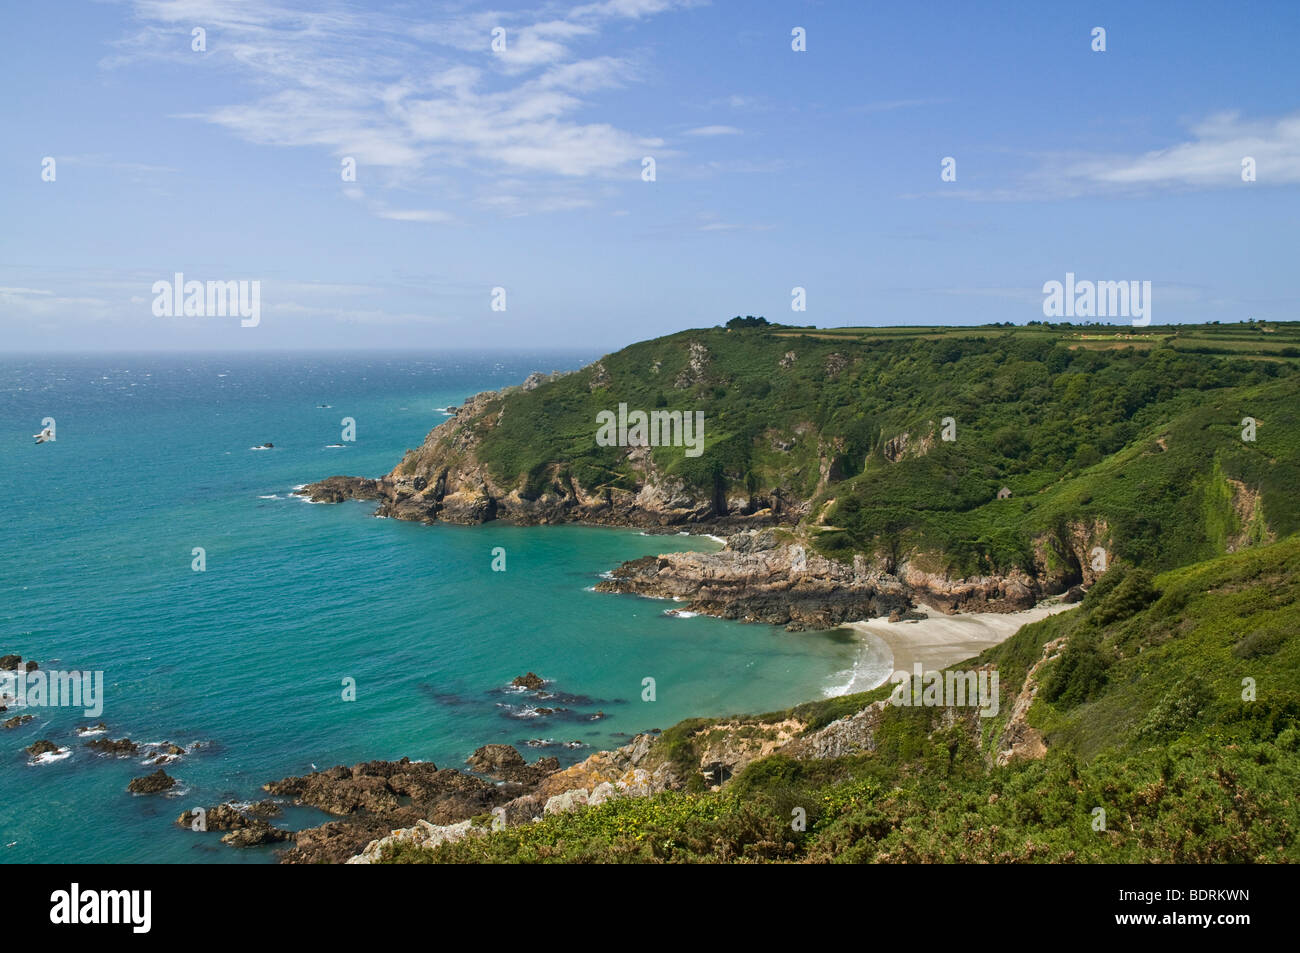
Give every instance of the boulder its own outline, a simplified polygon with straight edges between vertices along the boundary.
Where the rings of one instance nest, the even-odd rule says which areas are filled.
[[[523,756],[511,745],[499,744],[488,744],[477,749],[466,761],[472,770],[497,777],[501,776],[502,772],[525,766],[526,762]]]

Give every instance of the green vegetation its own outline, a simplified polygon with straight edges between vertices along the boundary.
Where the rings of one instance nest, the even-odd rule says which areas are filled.
[[[617,407],[705,410],[707,453],[694,460],[667,446],[653,450],[658,468],[714,495],[809,500],[813,515],[795,530],[835,559],[866,553],[895,563],[904,556],[956,575],[1070,560],[1068,539],[1103,539],[1110,561],[1077,608],[1030,625],[960,668],[990,664],[1000,676],[999,714],[982,721],[973,708],[883,707],[868,751],[845,757],[799,760],[781,752],[751,763],[719,790],[707,791],[698,767],[720,722],[696,718],[664,731],[654,750],[689,780],[684,791],[616,801],[433,849],[389,849],[388,862],[1300,862],[1300,626],[1300,324],[1131,328],[1038,324],[976,328],[800,329],[737,318],[725,329],[692,331],[628,347],[581,372],[507,397],[502,423],[482,433],[481,457],[498,477],[538,487],[559,476],[588,485],[631,488],[638,479],[617,448],[595,448],[591,437],[596,411]],[[884,686],[874,692],[814,702],[748,720],[755,732],[791,718],[816,732],[888,696]],[[1241,439],[1247,416],[1258,423],[1254,441]],[[955,420],[956,441],[941,439],[947,417]],[[1037,690],[1027,708],[1015,703],[1030,688]]]
[[[1001,712],[984,723],[965,712],[954,721],[945,709],[885,708],[872,753],[828,760],[795,760],[778,754],[753,763],[721,790],[624,799],[429,850],[404,847],[388,851],[387,862],[1114,862],[1129,863],[1300,861],[1300,636],[1300,537],[1155,576],[1120,567],[1103,577],[1079,609],[1034,623],[977,660],[996,664],[1001,675]],[[1078,650],[1046,663],[1039,675],[1062,686],[1054,701],[1040,695],[1028,718],[1048,743],[1046,757],[998,765],[995,758],[1026,672],[1043,657],[1044,646],[1063,637],[1104,661],[1104,680]],[[883,690],[767,715],[764,721],[799,715],[819,724],[859,709]],[[692,732],[709,723],[699,719],[673,728],[677,757]],[[795,830],[796,807],[806,813],[806,830]]]
[[[1158,572],[1300,530],[1300,508],[1291,489],[1300,484],[1300,324],[1142,328],[1040,324],[1014,328],[798,329],[737,317],[727,327],[690,331],[630,346],[587,369],[502,398],[500,423],[481,423],[480,457],[497,479],[533,498],[552,484],[631,490],[642,480],[621,448],[595,446],[596,413],[626,403],[630,409],[704,411],[706,451],[693,459],[680,447],[656,447],[655,467],[710,499],[811,501],[814,517],[804,527],[822,553],[842,560],[864,552],[891,564],[906,556],[953,576],[1028,569],[1038,550],[1081,526],[1092,529],[1111,555]],[[1256,441],[1241,440],[1242,419],[1258,420]],[[944,418],[952,418],[956,440],[942,440]],[[1003,485],[1012,498],[996,499]]]

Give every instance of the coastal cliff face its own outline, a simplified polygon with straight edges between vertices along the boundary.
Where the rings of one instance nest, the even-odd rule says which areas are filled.
[[[685,602],[682,608],[721,617],[784,626],[791,630],[824,629],[855,620],[884,617],[898,618],[922,603],[945,612],[1012,612],[1028,608],[1074,583],[1076,576],[1042,567],[1034,573],[1017,570],[1005,575],[955,579],[905,562],[889,573],[859,554],[848,564],[821,556],[799,543],[779,541],[777,533],[769,530],[741,532],[727,538],[725,549],[714,553],[683,552],[644,557],[622,564],[596,587],[598,591],[624,593]]]
[[[732,528],[797,520],[808,507],[805,501],[750,498],[722,501],[660,471],[647,448],[630,448],[626,455],[627,467],[637,476],[632,488],[607,485],[585,485],[561,461],[545,467],[531,480],[508,482],[493,475],[478,453],[483,437],[502,422],[507,397],[519,387],[474,395],[447,420],[433,429],[419,448],[407,451],[399,465],[379,479],[338,475],[309,485],[298,491],[315,502],[339,502],[349,499],[378,501],[377,515],[428,523],[438,521],[474,525],[496,520],[524,526],[573,522],[646,528],[689,526],[701,529]]]
[[[471,396],[383,477],[333,476],[298,491],[317,502],[373,501],[380,516],[423,522],[544,524],[575,523],[711,533],[731,537],[722,552],[672,554],[620,566],[600,589],[686,601],[692,611],[808,629],[906,611],[920,601],[946,612],[1017,610],[1076,587],[1086,589],[1114,560],[1161,569],[1267,541],[1300,521],[1280,487],[1300,478],[1300,460],[1287,443],[1264,470],[1250,447],[1201,411],[1188,411],[1184,392],[1213,395],[1228,375],[1221,359],[1159,349],[1146,352],[1086,351],[1063,332],[1060,340],[1013,334],[932,341],[920,338],[823,336],[798,329],[731,331],[712,328],[641,342],[572,373],[530,376],[522,385]],[[701,416],[698,444],[598,440],[599,416],[627,407]],[[1271,368],[1231,369],[1257,415],[1284,422],[1293,387]]]

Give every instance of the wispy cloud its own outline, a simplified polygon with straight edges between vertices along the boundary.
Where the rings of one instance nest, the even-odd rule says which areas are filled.
[[[952,101],[945,98],[916,98],[912,99],[904,99],[880,101],[848,107],[848,112],[863,112],[868,113],[885,112],[931,105],[943,104]]]
[[[1167,192],[1300,185],[1300,114],[1270,119],[1244,119],[1236,112],[1213,115],[1188,127],[1189,137],[1164,148],[1137,153],[1084,154],[1076,152],[1039,154],[1029,157],[1035,165],[1014,184],[993,189],[971,188],[944,188],[899,196],[905,198],[944,198],[991,202],[1055,200],[1097,195],[1137,197]],[[1254,159],[1256,178],[1251,184],[1242,180],[1243,160]]]
[[[138,28],[103,65],[114,68],[157,57],[235,73],[252,93],[246,99],[180,116],[214,124],[253,144],[282,147],[314,147],[358,163],[358,186],[379,187],[398,179],[409,188],[436,169],[472,176],[520,175],[532,178],[527,194],[544,208],[562,179],[637,179],[642,155],[671,155],[659,136],[587,118],[599,94],[639,81],[642,72],[632,56],[583,55],[611,22],[638,20],[692,4],[684,0],[609,0],[558,11],[455,12],[420,20],[335,5],[323,10],[288,2],[248,3],[235,0],[134,0]],[[442,221],[445,213],[396,211],[373,202],[374,215],[413,221]],[[190,51],[190,30],[197,25],[206,29],[206,52]],[[504,30],[505,49],[493,51],[493,30]]]
[[[1263,184],[1294,184],[1300,182],[1300,114],[1273,120],[1243,120],[1237,112],[1212,116],[1192,126],[1190,139],[1166,148],[1134,156],[1116,155],[1080,159],[1066,166],[1062,174],[1064,179],[1084,187],[1134,189],[1183,188],[1216,188],[1241,186],[1242,159],[1249,157],[1256,161],[1258,181]]]
[[[444,211],[430,210],[417,210],[385,209],[376,213],[383,218],[397,221],[443,223],[452,221],[454,217]]]
[[[727,125],[708,125],[687,130],[685,134],[691,136],[707,137],[737,135],[742,135],[742,130],[736,127]]]

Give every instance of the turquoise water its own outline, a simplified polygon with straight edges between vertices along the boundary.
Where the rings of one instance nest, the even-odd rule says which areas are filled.
[[[105,705],[98,719],[68,708],[29,708],[36,720],[0,735],[0,860],[7,862],[269,862],[271,850],[237,851],[172,823],[188,807],[256,798],[263,782],[341,763],[408,756],[454,767],[485,742],[516,743],[529,759],[553,753],[564,763],[689,716],[770,710],[819,696],[853,665],[858,646],[837,636],[662,614],[670,603],[590,592],[603,571],[638,555],[718,545],[707,539],[585,527],[429,526],[371,518],[372,504],[313,505],[289,494],[296,485],[337,473],[374,476],[386,472],[440,420],[440,409],[480,390],[518,382],[532,370],[577,367],[596,355],[366,355],[7,357],[0,366],[0,654],[16,652],[49,668],[104,671]],[[182,783],[168,797],[126,794],[128,780],[155,770],[137,758],[104,758],[86,749],[75,728],[102,719],[111,738],[205,744],[165,768]],[[509,679],[529,669],[549,679],[561,699],[541,702],[504,690]],[[71,751],[66,757],[34,764],[23,749],[44,737]],[[287,819],[297,828],[328,819],[312,809],[293,809]],[[55,417],[57,441],[34,445],[44,417]],[[356,420],[356,443],[340,440],[344,415]],[[505,548],[506,572],[492,571],[493,547]],[[645,677],[656,679],[656,701],[640,700]],[[191,569],[195,546],[206,550],[206,572]],[[527,718],[529,704],[570,710]],[[343,679],[356,679],[356,701],[343,701]],[[558,743],[529,749],[528,740]]]

